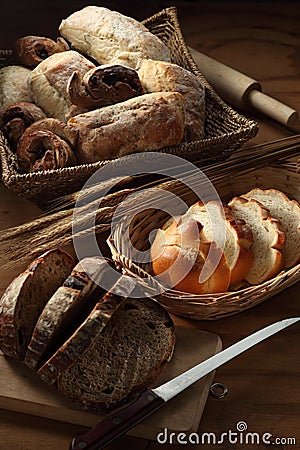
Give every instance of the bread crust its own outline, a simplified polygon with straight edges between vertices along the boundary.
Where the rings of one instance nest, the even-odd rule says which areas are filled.
[[[33,97],[31,92],[28,86],[28,79],[31,73],[31,70],[22,66],[13,65],[0,68],[0,113],[7,107],[15,103],[24,102],[33,102]]]
[[[88,6],[75,12],[61,22],[59,29],[60,33],[72,44],[72,47],[96,60],[100,64],[106,64],[111,63],[124,65],[135,68],[138,60],[142,58],[151,58],[155,60],[170,60],[170,53],[167,47],[158,37],[153,34],[141,23],[130,17],[125,16],[120,13],[103,7],[92,6]]]
[[[184,130],[184,100],[180,93],[162,92],[142,95],[114,105],[105,107],[72,117],[67,123],[78,131],[78,144],[76,154],[78,161],[82,163],[88,163],[120,157],[130,153],[145,151],[154,151],[162,148],[179,144],[182,139]]]

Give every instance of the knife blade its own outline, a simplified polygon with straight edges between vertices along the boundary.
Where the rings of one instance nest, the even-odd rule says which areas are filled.
[[[134,402],[118,410],[104,419],[94,427],[85,433],[73,438],[69,448],[71,450],[99,450],[103,448],[125,433],[164,405],[172,398],[177,395],[191,385],[211,372],[240,354],[276,333],[300,320],[300,317],[295,317],[282,320],[257,331],[220,352],[154,389],[150,389],[141,394]]]

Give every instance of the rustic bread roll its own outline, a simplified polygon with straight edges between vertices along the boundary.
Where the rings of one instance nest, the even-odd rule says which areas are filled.
[[[28,79],[29,87],[35,101],[45,112],[49,117],[53,117],[63,121],[67,121],[71,117],[87,110],[86,108],[80,107],[72,104],[67,93],[67,87],[70,76],[76,71],[83,76],[87,71],[95,67],[95,65],[77,52],[71,50],[60,53],[56,53],[41,62],[37,67],[32,70]]]
[[[31,70],[27,68],[20,66],[16,65],[7,66],[0,69],[0,113],[7,107],[15,103],[24,102],[33,102],[33,97],[27,83]]]
[[[272,216],[280,221],[282,229],[286,237],[284,246],[281,252],[284,259],[284,267],[289,268],[300,262],[300,204],[295,200],[291,200],[281,191],[274,189],[269,189],[265,190],[258,188],[256,188],[241,196],[248,199],[253,199],[258,201],[269,210]]]
[[[155,60],[170,60],[170,52],[164,43],[157,37],[148,31],[146,27],[134,19],[103,7],[92,6],[88,6],[80,10],[75,12],[66,19],[62,21],[58,31],[69,41],[74,49],[93,58],[100,64],[119,64],[134,68],[139,58],[151,58]]]
[[[176,220],[167,222],[162,230],[158,230],[157,234],[151,247],[151,256],[153,273],[159,277],[162,282],[175,289],[195,294],[203,294],[227,291],[231,278],[231,272],[222,249],[214,241],[210,242],[201,235],[203,228],[202,224],[189,215],[181,217]]]
[[[77,264],[73,269],[71,273],[53,295],[46,304],[37,321],[29,344],[26,353],[24,361],[26,365],[34,369],[40,365],[40,361],[44,359],[44,361],[59,348],[78,326],[78,320],[80,324],[93,308],[100,296],[104,295],[104,291],[101,287],[101,279],[107,275],[106,270],[108,262],[102,258],[98,257],[88,257]],[[85,272],[87,267],[89,272],[93,279]]]
[[[72,117],[67,123],[78,131],[78,144],[76,155],[79,162],[88,163],[115,158],[131,153],[143,151],[152,151],[179,144],[182,139],[184,130],[184,100],[180,93],[163,92],[142,95],[114,105],[105,107]]]
[[[58,381],[58,388],[63,395],[85,409],[89,408],[98,410],[115,405],[128,399],[140,391],[151,386],[159,374],[172,357],[175,343],[175,332],[173,322],[165,309],[156,302],[150,299],[127,299],[113,316],[106,327],[97,334],[93,343],[80,355],[75,364],[63,373]]]
[[[144,59],[138,63],[137,70],[144,92],[175,91],[181,93],[185,100],[186,105],[185,122],[185,132],[184,136],[186,141],[199,140],[204,138],[205,104],[205,88],[201,81],[192,73],[176,64],[162,61],[156,61],[148,59]]]
[[[16,151],[18,142],[20,138],[26,129],[33,123],[39,120],[46,118],[45,113],[36,104],[28,102],[19,102],[9,106],[5,108],[2,112],[0,116],[0,127],[8,141],[13,151]]]
[[[281,250],[283,249],[285,241],[285,235],[281,230],[281,225],[277,218],[272,217],[268,209],[254,199],[249,200],[239,197],[235,197],[229,203],[233,216],[238,219],[243,219],[251,228],[253,236],[253,243],[251,247],[254,257],[252,265],[248,273],[244,279],[251,284],[260,284],[278,274],[283,266],[284,260]]]
[[[231,272],[230,281],[231,286],[243,280],[248,273],[252,265],[253,259],[253,254],[250,249],[253,242],[253,238],[251,230],[244,220],[240,219],[235,219],[232,215],[231,210],[227,205],[222,205],[218,202],[209,201],[205,206],[200,201],[191,206],[187,214],[191,214],[203,227],[200,234],[200,239],[210,242],[215,241],[219,247],[222,245],[222,235],[217,233],[222,226],[221,232],[225,233],[224,253],[226,260]],[[218,227],[213,228],[212,223],[218,224]]]
[[[58,249],[49,251],[43,254],[31,263],[25,271],[12,281],[4,293],[0,301],[0,334],[1,350],[7,355],[16,358],[23,359],[35,325],[38,318],[45,304],[69,274],[74,264],[73,258],[67,253]]]

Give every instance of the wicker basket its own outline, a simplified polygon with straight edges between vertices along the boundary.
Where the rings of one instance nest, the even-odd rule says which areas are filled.
[[[243,287],[234,291],[217,294],[194,295],[174,290],[169,290],[155,297],[171,312],[182,316],[200,320],[213,320],[239,313],[260,303],[300,280],[300,263],[293,268],[283,271],[277,276],[259,285]],[[115,228],[108,241],[115,263],[122,267],[123,271],[129,275],[139,278],[141,284],[146,279],[148,284],[144,286],[150,296],[162,287],[151,275],[151,263],[133,263],[135,249],[143,252],[149,248],[149,234],[164,224],[168,216],[161,210],[153,210],[150,215],[146,208],[142,213],[138,214],[130,224],[123,222],[120,226]],[[242,194],[257,186],[265,189],[274,188],[284,191],[289,197],[300,201],[300,176],[297,171],[297,163],[288,163],[274,166],[268,166],[240,176],[224,176],[222,180],[214,183],[217,190],[222,200],[227,201],[235,195]],[[176,195],[184,199],[189,206],[196,201],[194,193],[188,192],[185,187],[180,188],[177,183],[170,184],[171,192],[176,185]],[[129,232],[126,242],[125,227]],[[152,202],[148,192],[147,198]],[[131,246],[127,245],[130,238]]]
[[[208,158],[212,161],[227,157],[244,142],[256,135],[258,128],[256,123],[238,114],[224,103],[216,94],[211,87],[199,72],[184,42],[178,21],[176,8],[172,7],[163,10],[143,22],[150,30],[164,41],[171,51],[172,61],[195,73],[204,82],[206,93],[206,110],[205,139],[162,150],[185,158],[194,161],[200,161]],[[0,131],[0,154],[2,165],[2,179],[6,186],[43,208],[51,201],[60,196],[79,190],[90,176],[107,162],[100,162],[56,170],[42,171],[25,175],[19,171],[15,156],[11,151]],[[0,67],[14,63],[12,51],[4,50],[0,52]]]

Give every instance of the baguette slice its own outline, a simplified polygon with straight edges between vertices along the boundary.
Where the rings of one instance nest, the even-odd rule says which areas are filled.
[[[114,286],[114,293],[109,292],[100,298],[88,316],[84,318],[82,322],[78,327],[54,353],[49,358],[38,370],[38,374],[43,380],[49,384],[53,384],[65,370],[75,363],[78,357],[90,346],[97,335],[104,329],[111,319],[113,315],[126,299],[126,292],[130,292],[133,289],[134,283],[132,279],[128,277],[121,277]]]
[[[45,305],[53,294],[69,274],[74,266],[74,261],[71,255],[64,251],[58,249],[48,251],[33,261],[22,274],[13,280],[4,293],[0,302],[0,320],[1,350],[7,355],[16,358],[23,359],[35,325],[37,320]]]
[[[101,279],[107,276],[107,266],[109,260],[104,259],[100,257],[88,257],[77,264],[74,268],[71,273],[46,304],[35,326],[25,357],[25,364],[34,369],[38,366],[41,359],[44,361],[47,354],[55,351],[75,330],[79,319],[81,323],[93,308],[96,302],[105,292],[101,287]],[[86,267],[88,273],[93,276],[90,278],[85,271]]]
[[[64,372],[58,380],[58,388],[64,396],[84,408],[90,408],[98,410],[115,405],[128,399],[137,392],[150,386],[172,356],[175,343],[175,332],[173,323],[167,311],[158,303],[150,299],[127,299],[103,331],[98,334],[92,345],[83,352],[74,365]]]
[[[253,236],[253,243],[251,247],[254,257],[252,266],[244,279],[251,284],[259,284],[277,275],[283,267],[283,257],[281,251],[283,249],[285,241],[285,235],[281,230],[280,222],[270,214],[269,210],[256,200],[249,200],[239,197],[235,197],[229,203],[232,213],[235,218],[244,220],[251,228]]]
[[[253,254],[250,249],[253,242],[253,238],[252,233],[245,220],[234,218],[229,207],[225,205],[222,206],[219,202],[211,201],[205,205],[200,202],[196,203],[190,207],[189,212],[196,220],[200,222],[203,227],[201,231],[201,238],[208,242],[216,242],[218,246],[222,246],[222,236],[221,231],[223,231],[223,237],[225,237],[224,248],[224,253],[226,260],[231,272],[230,279],[230,286],[243,280],[249,271],[253,261]],[[218,224],[218,227],[212,227],[213,223]]]
[[[295,200],[291,200],[281,191],[274,189],[263,190],[259,188],[253,189],[242,197],[249,199],[254,199],[258,201],[268,208],[272,216],[278,219],[281,223],[282,229],[286,236],[285,244],[282,250],[282,252],[284,259],[284,267],[289,268],[300,262],[300,204]]]

